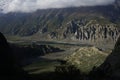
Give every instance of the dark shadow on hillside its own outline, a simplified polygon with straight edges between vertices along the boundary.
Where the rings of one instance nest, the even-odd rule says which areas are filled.
[[[19,55],[20,52],[20,56],[24,56],[26,58],[33,58],[38,56],[42,56],[49,53],[60,52],[65,51],[60,49],[61,48],[57,48],[49,45],[26,45],[22,46],[15,44],[11,44],[11,47],[14,52],[14,54]]]
[[[10,47],[7,42],[7,41],[3,35],[2,34],[1,32],[0,35],[0,80],[2,79],[3,80],[26,80],[27,78],[27,72],[25,72],[17,62],[15,59],[15,58]]]
[[[46,47],[45,45],[28,47],[22,47],[24,48],[14,46],[13,44],[14,47],[11,48],[9,44],[8,44],[6,39],[5,38],[1,32],[0,34],[0,80],[45,80],[45,79],[49,80],[49,77],[52,80],[51,77],[51,76],[53,72],[43,73],[36,75],[31,75],[27,73],[29,72],[24,71],[22,68],[21,64],[19,64],[21,58],[16,59],[18,58],[15,56],[21,57],[25,56],[25,58],[29,58],[28,57],[30,58],[39,56],[47,53],[48,52],[58,52],[63,51],[65,50],[61,50],[58,48],[51,47],[47,48],[48,46]],[[40,47],[39,49],[36,47]],[[41,47],[42,49],[42,50],[40,49]],[[24,53],[28,52],[27,53],[27,54]],[[32,54],[35,53],[37,54]],[[19,54],[21,55],[18,55]]]
[[[73,65],[72,65],[65,63],[67,61],[60,61],[59,60],[60,64],[61,65],[55,66],[55,71],[51,72],[45,72],[38,74],[33,74],[29,76],[37,80],[86,80],[87,79],[87,75],[83,73],[77,68]]]
[[[25,64],[28,64],[34,61],[31,61],[36,59],[36,61],[38,57],[43,56],[47,54],[51,54],[57,52],[61,52],[65,51],[59,48],[48,45],[39,45],[35,44],[23,45],[14,44],[10,44],[11,49],[12,49],[15,56],[22,65],[24,65],[25,62],[28,62]]]
[[[101,66],[97,68],[95,66],[93,69],[90,73],[89,75],[90,77],[89,76],[90,80],[120,80],[120,37],[119,37],[115,45],[114,49],[110,55],[109,55]]]

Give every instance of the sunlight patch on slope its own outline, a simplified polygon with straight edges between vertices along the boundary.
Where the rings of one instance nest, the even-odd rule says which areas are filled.
[[[78,67],[82,72],[89,72],[95,65],[96,67],[100,65],[104,62],[105,58],[109,55],[107,53],[103,52],[98,49],[94,47],[85,47],[81,48],[77,50],[71,55],[65,58],[66,61],[67,59],[67,62]]]

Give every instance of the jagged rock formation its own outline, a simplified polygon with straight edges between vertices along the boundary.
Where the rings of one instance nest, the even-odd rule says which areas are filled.
[[[109,40],[116,41],[117,37],[118,38],[120,31],[115,24],[110,24],[112,23],[106,24],[100,24],[93,20],[92,20],[88,22],[84,21],[83,23],[83,20],[79,20],[75,21],[72,21],[67,24],[68,27],[67,28],[65,32],[64,33],[64,37],[66,38],[71,35],[71,37],[75,37],[72,39],[77,40],[85,40],[96,41]]]

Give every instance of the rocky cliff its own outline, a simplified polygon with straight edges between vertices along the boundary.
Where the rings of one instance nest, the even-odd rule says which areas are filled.
[[[117,26],[116,24],[108,23],[104,24],[104,23],[101,24],[96,22],[96,20],[92,20],[88,22],[83,22],[80,20],[76,20],[78,21],[72,21],[67,24],[67,29],[65,30],[63,36],[64,34],[64,38],[68,38],[68,37],[72,38],[74,40],[85,40],[96,41],[109,40],[116,41],[119,35],[120,31]],[[70,36],[71,34],[71,37]]]
[[[113,46],[117,40],[120,33],[120,30],[119,25],[116,24],[108,21],[105,20],[107,19],[96,18],[99,20],[93,19],[95,18],[91,19],[85,18],[82,18],[78,19],[74,19],[65,23],[66,24],[59,26],[61,27],[55,30],[56,31],[49,32],[45,32],[46,30],[44,27],[44,33],[37,33],[37,36],[42,34],[43,35],[47,35],[42,39],[46,38],[44,39],[53,40],[59,40],[68,41],[72,42],[70,41],[75,41],[84,43],[88,43],[97,45],[101,46],[99,45],[103,46],[104,45],[105,47],[105,44],[109,44],[108,46],[109,48],[112,44],[112,48]]]

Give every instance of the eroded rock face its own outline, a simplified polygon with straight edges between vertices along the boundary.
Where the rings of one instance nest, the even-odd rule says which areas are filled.
[[[67,24],[67,28],[63,35],[64,35],[64,38],[66,38],[70,36],[70,34],[73,38],[74,36],[74,40],[82,40],[97,41],[104,41],[102,40],[116,41],[119,35],[120,30],[118,29],[116,25],[111,23],[112,24],[105,24],[93,23],[96,21],[92,21],[92,20],[88,22],[85,22],[84,20],[84,22],[80,20],[76,20],[78,21],[71,21],[71,22]]]

